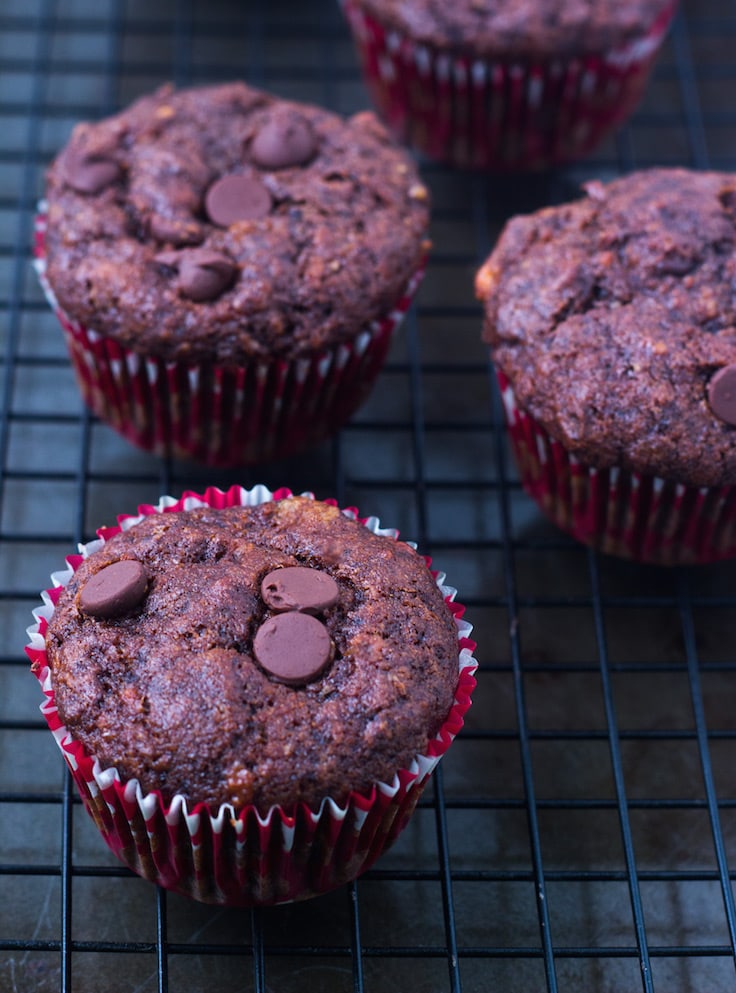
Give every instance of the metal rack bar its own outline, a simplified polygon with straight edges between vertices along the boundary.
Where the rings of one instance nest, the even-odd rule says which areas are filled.
[[[694,719],[710,824],[718,870],[730,943],[736,970],[736,910],[719,809],[719,804],[713,774],[703,700],[692,614],[688,600],[687,580],[684,574],[679,578],[680,614],[688,665],[688,674]]]
[[[636,857],[629,815],[629,803],[626,792],[615,702],[608,669],[608,655],[605,628],[602,612],[598,566],[595,554],[589,551],[588,557],[597,643],[600,661],[600,671],[607,726],[607,732],[616,793],[616,798],[626,866],[626,873],[640,963],[642,986],[645,993],[651,993],[654,989]]]
[[[538,919],[543,953],[548,993],[556,993],[558,987],[549,903],[547,896],[538,818],[538,807],[526,714],[526,707],[518,625],[518,611],[515,594],[516,586],[513,561],[513,551],[510,539],[505,542],[504,555],[504,574],[509,597],[509,623],[517,722],[518,726],[527,819],[530,841]],[[500,404],[497,397],[493,419],[496,432],[496,448],[500,479],[504,480],[506,471],[501,429],[502,419]],[[502,488],[499,492],[505,534],[510,535],[511,524],[507,495]]]

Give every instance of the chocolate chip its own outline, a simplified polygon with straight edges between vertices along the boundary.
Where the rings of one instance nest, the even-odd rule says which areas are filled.
[[[310,614],[320,613],[337,602],[339,591],[335,580],[327,573],[311,568],[296,566],[277,569],[267,574],[262,581],[261,592],[263,599],[271,609],[278,612],[287,611],[299,611]]]
[[[93,575],[82,588],[79,599],[79,604],[82,611],[90,616],[103,619],[111,619],[119,617],[129,612],[141,602],[147,589],[147,579],[145,571],[140,561],[126,559],[111,564]]]
[[[208,189],[205,199],[205,209],[212,223],[222,227],[227,227],[239,221],[263,218],[271,211],[272,201],[270,193],[258,177],[232,173],[217,180]]]
[[[172,250],[158,253],[154,258],[156,262],[171,269],[178,270],[182,253]]]
[[[253,138],[250,148],[250,157],[255,164],[262,168],[275,170],[291,166],[303,165],[314,157],[318,144],[317,137],[309,122],[300,115],[293,113],[280,113],[269,118]]]
[[[121,167],[111,156],[103,153],[87,152],[72,148],[67,151],[62,160],[62,170],[63,176],[68,185],[78,192],[84,194],[96,194],[119,179],[122,173]]]
[[[707,388],[708,401],[712,411],[719,419],[730,425],[736,426],[736,364],[731,364],[720,369],[711,379]]]
[[[181,295],[196,302],[200,302],[215,299],[231,285],[237,272],[237,266],[228,256],[205,248],[161,252],[154,256],[154,261],[168,268],[179,272],[178,289]]]
[[[334,655],[334,648],[326,628],[321,622],[311,615],[295,611],[277,614],[267,619],[256,633],[253,644],[255,656],[264,670],[278,681],[293,686],[302,686],[319,676],[331,661]]]
[[[179,290],[182,295],[194,301],[203,301],[215,299],[232,284],[236,271],[236,267],[233,261],[225,255],[206,249],[194,249],[183,252],[179,268]]]

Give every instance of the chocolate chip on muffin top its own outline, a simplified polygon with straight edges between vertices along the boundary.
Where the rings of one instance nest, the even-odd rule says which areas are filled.
[[[121,616],[129,612],[141,602],[147,589],[147,579],[145,571],[141,563],[133,559],[123,559],[112,563],[96,573],[85,585],[80,594],[79,605],[82,612],[91,617],[109,619]]]

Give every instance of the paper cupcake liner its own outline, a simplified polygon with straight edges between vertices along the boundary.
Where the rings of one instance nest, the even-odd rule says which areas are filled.
[[[434,159],[461,168],[505,171],[518,169],[539,170],[583,158],[631,114],[642,96],[653,64],[675,12],[676,0],[641,37],[609,52],[577,58],[544,61],[471,58],[418,43],[366,14],[359,0],[339,0],[353,36],[364,80],[374,105],[398,140]]]
[[[517,405],[513,390],[504,374],[497,369],[509,436],[523,487],[554,524],[578,540],[601,552],[656,565],[704,564],[736,556],[736,486],[692,487],[615,467],[600,469],[583,464],[572,455],[527,412]]]
[[[301,803],[288,808],[276,806],[263,813],[251,805],[240,809],[224,803],[217,811],[202,803],[191,806],[179,795],[166,804],[159,792],[144,793],[135,778],[124,782],[114,768],[105,768],[67,731],[57,712],[45,648],[45,633],[59,596],[84,558],[121,530],[127,529],[149,514],[179,512],[200,506],[223,507],[255,504],[292,497],[290,489],[271,491],[261,485],[247,491],[235,486],[226,491],[210,488],[203,494],[187,492],[179,499],[164,496],[158,504],[139,506],[137,515],[119,516],[117,526],[99,529],[98,539],[80,547],[79,554],[66,557],[67,569],[51,575],[54,587],[42,593],[43,606],[34,611],[35,624],[28,628],[30,642],[26,650],[45,697],[41,710],[63,754],[85,806],[111,850],[135,873],[168,889],[207,903],[247,906],[274,904],[312,897],[348,882],[369,868],[403,830],[433,770],[461,728],[475,687],[472,626],[462,619],[464,608],[455,601],[456,590],[444,584],[444,574],[431,571],[454,617],[458,636],[458,683],[452,707],[442,727],[408,768],[398,770],[391,782],[376,782],[368,792],[353,792],[340,804],[327,796],[316,811]],[[355,507],[342,510],[374,532],[398,539],[396,530],[381,528],[377,518],[359,518]]]
[[[71,318],[60,306],[46,277],[45,250],[46,215],[42,205],[35,222],[34,265],[48,302],[60,322],[82,397],[92,412],[136,446],[159,455],[187,459],[215,467],[247,465],[287,457],[335,434],[365,401],[385,363],[393,336],[408,309],[424,274],[425,261],[411,277],[391,312],[372,323],[351,340],[296,359],[255,360],[241,366],[223,366],[205,362],[194,365],[144,356]]]

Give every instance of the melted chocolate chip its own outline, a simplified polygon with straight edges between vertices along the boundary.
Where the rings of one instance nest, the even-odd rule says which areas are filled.
[[[338,587],[334,579],[327,573],[311,568],[295,566],[275,570],[266,575],[261,584],[261,593],[264,601],[271,609],[278,612],[289,611],[298,611],[310,614],[317,614],[332,606],[338,599]]]
[[[294,686],[302,686],[318,677],[332,660],[334,653],[334,648],[326,628],[320,621],[308,614],[295,611],[277,614],[267,619],[256,633],[253,644],[255,657],[265,671],[279,682]]]
[[[275,170],[292,166],[303,165],[313,158],[317,150],[318,144],[317,138],[309,122],[297,113],[279,113],[269,118],[253,138],[250,147],[250,158],[260,168]]]
[[[196,249],[182,253],[179,269],[179,290],[182,295],[194,301],[205,301],[215,299],[231,285],[237,271],[234,262],[225,255],[206,249]]]
[[[140,603],[144,596],[148,585],[145,570],[140,562],[126,559],[111,564],[94,574],[86,583],[80,592],[79,601],[80,609],[89,616],[104,619],[113,619],[127,614]]]
[[[208,189],[205,200],[206,212],[211,222],[221,227],[227,227],[239,221],[257,219],[267,216],[273,206],[270,192],[257,177],[238,174],[231,174],[216,180]]]
[[[708,402],[713,413],[721,420],[730,425],[736,426],[736,364],[731,364],[720,369],[711,379],[707,388]]]
[[[119,179],[122,173],[121,168],[111,155],[101,153],[87,152],[76,149],[69,149],[62,159],[62,170],[65,181],[76,191],[83,194],[96,194]]]
[[[228,256],[205,248],[188,250],[159,252],[153,259],[158,263],[179,273],[178,290],[181,295],[196,302],[200,302],[215,299],[231,285],[237,273],[237,266]]]

